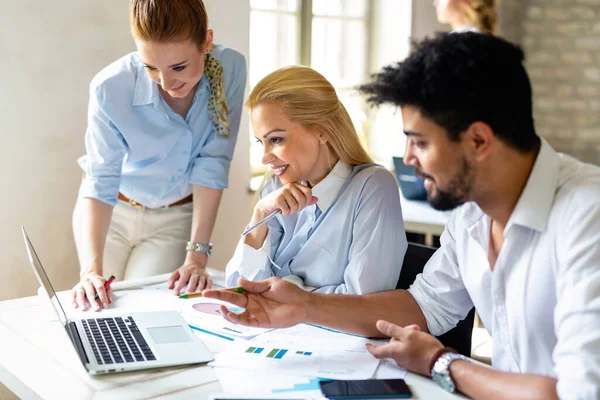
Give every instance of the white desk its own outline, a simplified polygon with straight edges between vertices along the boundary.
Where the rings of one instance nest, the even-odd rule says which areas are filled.
[[[116,374],[92,377],[86,373],[75,353],[69,351],[70,343],[65,338],[63,328],[49,312],[48,306],[37,296],[23,298],[0,302],[0,381],[18,396],[25,399],[94,399],[183,398],[205,399],[210,394],[223,390],[213,369],[205,365],[200,365]],[[405,379],[418,399],[455,399],[463,397],[447,394],[429,379],[409,372]],[[219,351],[219,344],[215,344],[215,338],[205,334],[203,340],[212,351]],[[126,288],[140,285],[139,281],[115,282],[114,288]],[[222,271],[210,270],[217,284],[224,279]]]
[[[400,191],[400,197],[405,231],[410,232],[425,234],[425,240],[427,245],[432,245],[432,239],[433,235],[441,235],[452,211],[438,211],[434,209],[425,201],[409,200],[402,196]]]

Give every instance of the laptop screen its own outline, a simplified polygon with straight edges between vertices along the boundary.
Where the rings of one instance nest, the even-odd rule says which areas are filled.
[[[62,306],[59,301],[55,291],[52,286],[48,277],[26,233],[24,227],[21,227],[30,262],[40,283],[45,290],[56,313],[63,326],[67,324],[69,320]]]

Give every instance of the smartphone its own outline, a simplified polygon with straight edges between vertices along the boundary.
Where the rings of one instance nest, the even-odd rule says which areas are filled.
[[[355,380],[343,381],[339,380],[323,381],[320,382],[321,391],[325,397],[336,400],[363,399],[382,399],[405,398],[412,398],[412,394],[409,388],[403,379],[386,379],[382,380]]]

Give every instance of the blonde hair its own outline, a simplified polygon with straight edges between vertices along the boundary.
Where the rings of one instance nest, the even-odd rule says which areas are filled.
[[[374,162],[361,145],[349,114],[339,99],[334,88],[326,78],[316,71],[310,68],[301,66],[288,66],[275,71],[263,78],[252,90],[246,102],[246,106],[251,110],[259,105],[276,103],[281,105],[287,118],[291,121],[299,124],[308,130],[316,131],[327,139],[327,147],[341,160],[352,165],[370,164]]]
[[[497,17],[498,19],[496,8],[495,0],[471,0],[473,1],[463,3],[467,24],[477,27],[484,33],[490,33],[494,34],[496,31]]]
[[[130,0],[130,21],[131,31],[134,38],[147,41],[162,42],[173,40],[193,40],[198,46],[202,46],[206,40],[208,27],[208,19],[205,7],[202,0]]]

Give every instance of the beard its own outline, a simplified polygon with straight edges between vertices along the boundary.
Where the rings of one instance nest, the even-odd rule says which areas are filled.
[[[474,176],[474,169],[464,157],[461,162],[462,166],[460,170],[457,174],[448,184],[446,190],[441,190],[436,184],[432,176],[417,171],[416,174],[421,177],[429,179],[435,187],[435,190],[427,191],[427,202],[435,209],[441,211],[451,210],[467,202],[469,195],[472,191]]]

